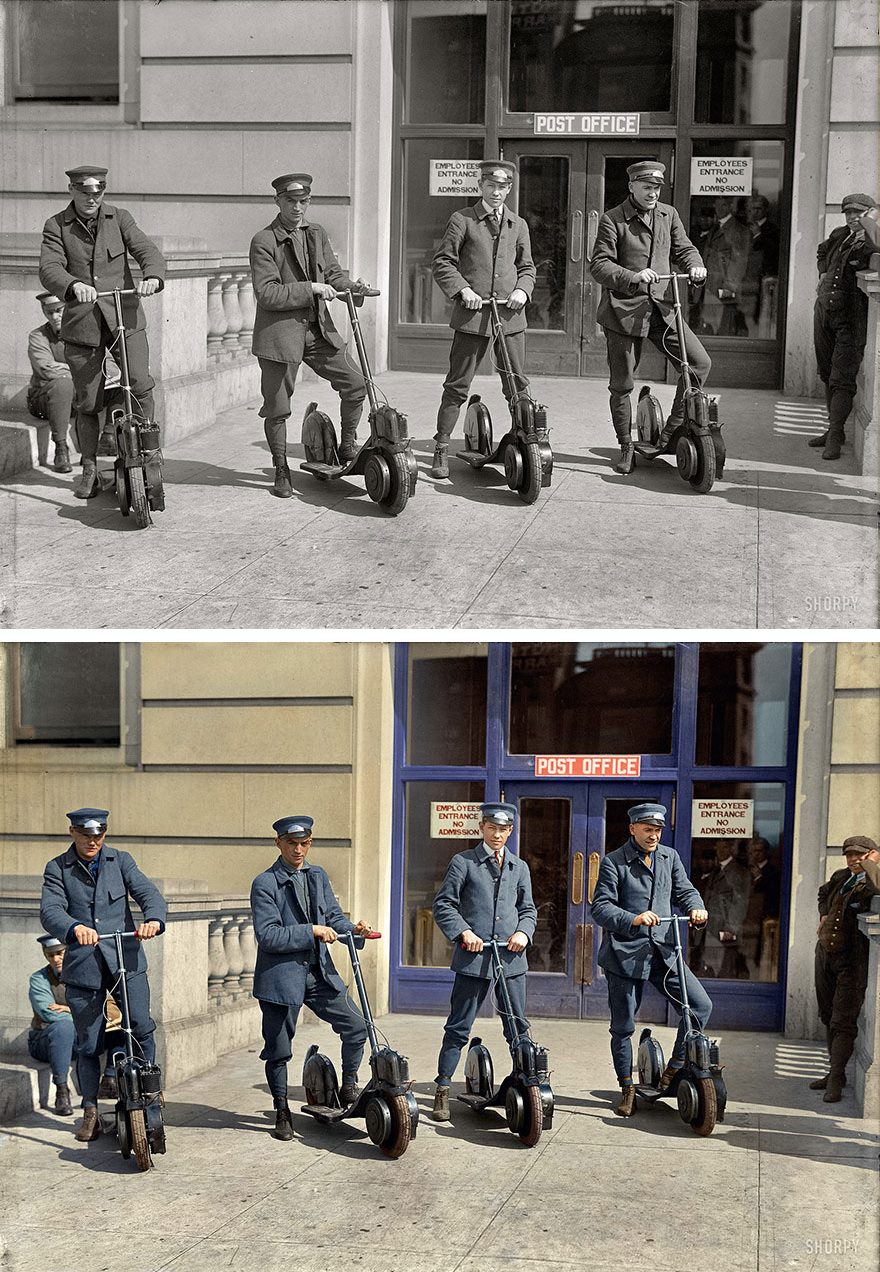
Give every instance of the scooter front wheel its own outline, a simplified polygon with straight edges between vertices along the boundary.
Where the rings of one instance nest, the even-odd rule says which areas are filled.
[[[541,488],[542,474],[542,467],[539,447],[537,443],[527,443],[520,448],[522,460],[522,473],[521,484],[517,489],[517,495],[527,505],[533,504],[537,499]]]
[[[131,1143],[127,1118],[124,1106],[121,1101],[117,1103],[115,1113],[117,1138],[123,1158],[127,1160],[131,1155]]]
[[[697,437],[694,441],[696,452],[696,470],[689,479],[689,484],[699,493],[707,493],[713,486],[716,476],[716,457],[715,446],[711,435],[704,434]]]
[[[131,1135],[131,1147],[139,1170],[146,1171],[152,1167],[152,1161],[145,1123],[143,1109],[134,1109],[129,1111],[128,1118]]]
[[[411,1125],[410,1114],[405,1095],[396,1095],[388,1099],[388,1103],[390,1115],[390,1129],[386,1138],[380,1145],[381,1152],[388,1158],[397,1159],[404,1153],[411,1139]]]
[[[696,1118],[691,1121],[691,1128],[699,1136],[706,1137],[710,1135],[715,1128],[717,1117],[717,1102],[714,1081],[710,1078],[700,1078],[693,1081],[697,1092],[698,1110]]]
[[[152,524],[145,486],[143,469],[139,467],[126,469],[131,499],[131,506],[137,526],[142,529]]]
[[[406,454],[399,452],[390,457],[389,466],[389,489],[387,494],[379,500],[380,505],[389,515],[396,516],[403,510],[409,500],[409,474]]]
[[[524,1127],[519,1133],[519,1137],[523,1144],[529,1147],[535,1146],[539,1141],[543,1126],[543,1110],[539,1088],[535,1085],[526,1087],[523,1091],[524,1111]]]

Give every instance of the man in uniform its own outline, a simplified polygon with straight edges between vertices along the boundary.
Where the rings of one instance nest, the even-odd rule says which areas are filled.
[[[54,448],[53,468],[57,473],[68,473],[72,471],[68,446],[68,433],[72,411],[74,386],[64,352],[64,343],[60,334],[65,301],[48,292],[43,292],[36,296],[42,308],[44,323],[28,334],[28,356],[33,371],[27,392],[27,409],[35,418],[48,421]]]
[[[54,1109],[60,1116],[70,1116],[72,1112],[69,1084],[69,1071],[76,1054],[76,1032],[61,976],[66,944],[55,936],[43,935],[37,939],[43,949],[46,964],[31,975],[29,981],[29,1001],[34,1013],[27,1043],[28,1051],[32,1058],[50,1064],[55,1093]]]
[[[96,460],[99,436],[99,412],[104,404],[105,353],[115,343],[116,319],[112,296],[98,299],[98,292],[134,288],[139,295],[122,297],[131,387],[140,415],[152,421],[154,409],[145,318],[139,297],[153,295],[164,287],[165,261],[157,247],[139,228],[129,212],[104,202],[107,168],[86,166],[67,170],[72,203],[45,221],[38,274],[45,289],[65,302],[60,332],[76,395],[77,427],[84,471],[73,489],[76,496],[87,500],[100,492]],[[130,270],[129,253],[141,268],[143,279],[135,285]]]
[[[305,219],[311,199],[312,175],[291,172],[272,181],[279,213],[271,223],[252,238],[249,256],[257,307],[251,350],[260,364],[263,401],[260,411],[275,470],[273,495],[289,499],[293,492],[286,450],[286,425],[299,366],[304,362],[340,394],[341,437],[340,458],[348,462],[357,452],[356,436],[366,394],[364,378],[347,353],[346,343],[332,321],[327,303],[346,290],[363,293],[370,286],[359,279],[353,280],[339,264],[323,226]]]
[[[819,376],[825,386],[829,426],[825,433],[808,441],[811,447],[823,447],[822,458],[829,461],[840,458],[847,420],[851,412],[856,390],[856,378],[861,364],[867,337],[868,298],[857,286],[856,272],[869,268],[873,247],[866,235],[860,220],[868,210],[878,205],[868,194],[855,193],[845,196],[841,206],[847,225],[835,229],[817,248],[819,281],[814,309],[814,343]]]
[[[432,263],[434,280],[453,305],[449,323],[454,332],[449,365],[439,408],[431,475],[437,479],[448,478],[448,443],[474,376],[491,340],[491,314],[481,303],[492,295],[506,303],[498,307],[506,336],[513,372],[513,384],[501,373],[502,389],[507,401],[529,384],[524,372],[526,318],[523,309],[531,297],[536,278],[527,223],[505,206],[516,170],[512,162],[491,160],[480,163],[480,201],[452,214]],[[494,358],[500,368],[501,358],[493,343]]]
[[[815,983],[820,1019],[825,1027],[830,1060],[829,1073],[809,1084],[812,1089],[824,1091],[824,1102],[839,1102],[846,1081],[845,1069],[853,1051],[858,1031],[858,1018],[867,987],[869,950],[867,938],[858,930],[858,915],[870,909],[871,901],[880,891],[866,873],[865,863],[880,862],[880,852],[876,843],[868,837],[857,835],[846,839],[843,845],[846,867],[835,872],[818,890],[819,921],[815,954]]]
[[[351,1002],[327,948],[342,933],[364,934],[372,929],[366,922],[353,923],[342,912],[326,871],[305,861],[312,842],[313,817],[288,815],[273,823],[280,857],[255,879],[250,890],[257,950],[253,992],[260,1005],[264,1046],[261,1054],[276,1114],[274,1137],[286,1141],[294,1138],[288,1099],[287,1067],[300,1009],[304,1003],[318,1016],[329,1023],[342,1040],[342,1083],[339,1093],[343,1105],[352,1104],[358,1096],[357,1076],[367,1036],[364,1018]]]
[[[746,334],[745,320],[741,310],[743,286],[749,257],[750,233],[746,227],[735,215],[735,201],[727,196],[714,199],[715,221],[702,249],[706,266],[705,296],[701,316],[715,335],[734,336]]]
[[[611,1049],[614,1067],[623,1095],[615,1111],[626,1118],[635,1114],[635,1091],[632,1078],[632,1036],[645,985],[648,981],[678,1010],[682,998],[673,942],[669,937],[669,925],[661,925],[661,916],[670,914],[672,905],[690,916],[691,923],[704,924],[708,917],[701,896],[690,882],[676,850],[659,843],[667,812],[664,805],[646,802],[628,809],[630,838],[624,845],[603,857],[592,904],[592,917],[604,930],[598,961],[606,976],[611,1017]],[[711,1013],[712,1003],[696,976],[685,966],[687,997],[698,1027],[704,1029]],[[680,1022],[673,1051],[658,1085],[665,1090],[685,1061],[684,1021]]]
[[[157,888],[139,869],[131,856],[105,842],[109,811],[97,808],[81,808],[68,813],[72,842],[65,853],[49,861],[44,870],[40,914],[46,931],[67,945],[61,976],[77,1033],[77,1071],[85,1116],[76,1137],[80,1141],[94,1140],[100,1133],[97,1105],[105,1027],[105,1001],[108,990],[119,1005],[121,999],[120,974],[113,942],[99,943],[99,933],[136,930],[139,940],[123,942],[131,1026],[136,1052],[151,1064],[155,1062],[154,1022],[150,1015],[146,960],[140,943],[164,932],[167,906]],[[128,898],[134,898],[145,919],[135,929]]]
[[[501,951],[514,1017],[512,1021],[502,1017],[503,1032],[508,1043],[529,1028],[525,1007],[527,961],[525,951],[534,934],[537,919],[528,864],[505,849],[516,819],[516,806],[506,803],[481,804],[481,843],[453,857],[433,904],[434,921],[454,947],[451,964],[455,976],[439,1059],[432,1116],[435,1121],[449,1121],[449,1087],[475,1018],[492,982],[492,954],[483,944],[494,937],[505,943]],[[501,1002],[496,992],[496,1002],[501,1012]]]
[[[604,288],[596,317],[605,330],[610,377],[609,386],[612,422],[620,447],[620,459],[614,470],[626,476],[635,464],[630,397],[644,337],[648,338],[678,370],[682,362],[669,295],[671,283],[657,284],[657,276],[681,271],[688,272],[693,283],[705,281],[706,270],[699,253],[688,237],[675,207],[658,201],[666,167],[654,159],[628,165],[629,195],[623,203],[605,212],[600,220],[590,265],[591,275]],[[712,364],[701,343],[685,323],[685,343],[693,382],[701,388]],[[679,379],[671,412],[653,453],[660,454],[684,417],[684,386]]]

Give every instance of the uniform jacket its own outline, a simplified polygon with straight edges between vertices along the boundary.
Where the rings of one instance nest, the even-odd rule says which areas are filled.
[[[623,203],[604,213],[600,220],[590,267],[592,277],[602,285],[603,291],[597,314],[598,322],[607,329],[632,336],[642,337],[648,334],[653,299],[670,325],[672,311],[667,296],[672,292],[670,283],[637,283],[635,275],[645,268],[650,268],[661,274],[688,271],[703,264],[700,254],[688,237],[677,211],[670,205],[658,203],[654,209],[653,230],[633,202],[628,197]]]
[[[466,975],[491,978],[491,952],[485,949],[477,954],[463,950],[459,937],[468,928],[485,941],[495,936],[504,944],[515,931],[521,931],[532,941],[537,921],[537,912],[532,896],[529,868],[524,861],[505,850],[500,876],[493,856],[485,853],[482,841],[477,846],[453,856],[433,904],[434,919],[441,931],[454,946],[451,965],[453,971]],[[500,953],[506,974],[512,976],[524,974],[527,970],[526,951],[515,953],[502,947]]]
[[[476,205],[453,212],[432,262],[433,277],[445,295],[454,302],[449,324],[452,329],[487,336],[492,331],[489,309],[469,310],[456,297],[467,286],[484,298],[494,295],[506,299],[517,287],[531,298],[537,272],[532,259],[528,226],[523,219],[503,205],[500,229],[496,237],[490,227],[491,220],[481,200]],[[525,309],[515,312],[503,306],[499,311],[507,333],[514,334],[526,329]]]
[[[708,927],[710,933],[716,936],[721,932],[732,933],[741,939],[751,891],[751,876],[748,870],[733,859],[729,859],[728,864],[723,868],[719,864],[713,872],[706,890],[706,905],[710,912]]]
[[[32,375],[29,388],[42,388],[60,375],[69,377],[70,373],[64,354],[64,341],[60,335],[56,336],[48,322],[28,334],[28,355],[32,368]]]
[[[31,1025],[32,1029],[39,1030],[58,1018],[59,1014],[51,1009],[51,1004],[66,1005],[66,998],[64,986],[61,980],[56,977],[53,970],[47,965],[32,973],[29,979],[29,1001],[34,1013]]]
[[[865,874],[844,897],[840,895],[841,888],[848,878],[852,877],[848,868],[842,868],[834,873],[818,890],[818,913],[826,917],[819,936],[819,943],[829,954],[852,955],[859,941],[864,939],[858,929],[858,916],[871,908],[871,900],[878,895],[878,890]]]
[[[308,326],[315,316],[325,339],[337,349],[345,345],[331,318],[327,303],[312,294],[312,282],[326,283],[341,291],[348,290],[352,280],[338,262],[324,228],[314,222],[303,226],[311,267],[300,250],[295,250],[293,238],[277,216],[272,223],[253,237],[250,247],[250,262],[257,308],[251,350],[255,356],[282,363],[299,363],[302,359]]]
[[[164,286],[165,260],[158,248],[139,228],[130,213],[104,202],[99,210],[95,240],[78,219],[72,201],[66,208],[49,218],[44,225],[40,259],[39,276],[42,287],[67,301],[62,319],[61,336],[67,342],[98,348],[102,342],[100,314],[113,331],[117,325],[112,297],[108,297],[93,303],[80,303],[72,300],[72,285],[78,281],[93,286],[99,291],[134,287],[128,257],[132,255],[140,267],[144,278],[155,278]],[[142,306],[137,296],[122,297],[126,331],[142,331],[146,325]]]
[[[291,872],[279,857],[271,867],[256,877],[251,887],[251,905],[258,948],[253,988],[254,997],[266,1001],[298,1007],[304,1002],[307,973],[317,953],[322,975],[338,992],[345,992],[345,987],[335,968],[327,945],[317,940],[312,931],[313,924],[328,926],[339,932],[351,932],[357,925],[344,915],[334,894],[328,875],[322,868],[312,865],[304,867],[312,916],[308,918],[298,899]]]
[[[606,972],[634,979],[647,979],[651,969],[653,949],[657,951],[669,967],[675,963],[674,938],[669,923],[653,927],[632,927],[632,920],[648,909],[661,916],[671,914],[673,906],[683,913],[705,908],[701,897],[687,876],[683,863],[674,849],[661,844],[655,850],[653,869],[645,867],[641,852],[630,838],[622,847],[605,855],[601,864],[592,904],[592,917],[604,930],[598,958],[599,964]]]
[[[145,921],[157,921],[164,925],[167,911],[165,901],[156,887],[139,869],[130,854],[114,848],[105,841],[101,853],[101,862],[96,883],[85,864],[79,859],[72,843],[66,852],[48,862],[44,871],[40,911],[41,920],[46,932],[65,942],[73,925],[83,924],[103,933],[135,930],[128,897],[132,897],[142,911]],[[69,941],[63,964],[61,978],[64,983],[96,988],[102,984],[102,961],[114,974],[118,969],[113,941],[103,941],[95,946],[82,946],[74,940]],[[145,972],[147,965],[141,941],[125,940],[123,944],[125,967],[130,972]]]
[[[718,300],[718,290],[732,291],[735,297],[739,297],[748,264],[751,236],[747,227],[730,214],[723,224],[717,222],[709,232],[704,247],[707,276],[705,287],[707,297]]]

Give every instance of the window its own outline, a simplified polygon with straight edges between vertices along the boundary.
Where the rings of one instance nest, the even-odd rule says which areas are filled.
[[[408,57],[407,122],[437,124],[480,124],[485,118],[486,33],[486,0],[412,0],[407,9],[408,29]]]
[[[413,644],[409,652],[409,696],[407,750],[407,763],[413,765],[429,765],[484,766],[486,742],[487,645]]]
[[[116,0],[18,0],[13,9],[13,96],[15,100],[78,103],[119,102],[119,6]]]
[[[792,653],[790,644],[775,642],[764,644],[706,643],[700,645],[697,717],[696,764],[719,767],[786,765],[787,759],[788,711]]]
[[[117,746],[120,741],[120,651],[118,643],[23,643],[18,646],[18,691],[16,698],[15,740],[19,744],[35,743],[46,744]]]
[[[784,123],[785,115],[792,8],[791,0],[751,0],[744,5],[741,0],[700,0],[698,27],[695,118],[697,123],[743,125]]]
[[[559,642],[555,644],[516,644],[512,646],[510,709],[510,754],[577,753],[668,754],[672,752],[672,717],[675,659],[675,645],[597,644]]]

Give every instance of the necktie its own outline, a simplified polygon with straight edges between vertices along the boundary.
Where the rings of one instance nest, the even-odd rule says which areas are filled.
[[[501,869],[503,858],[503,849],[499,849],[495,854],[496,865],[497,865],[499,870]]]

